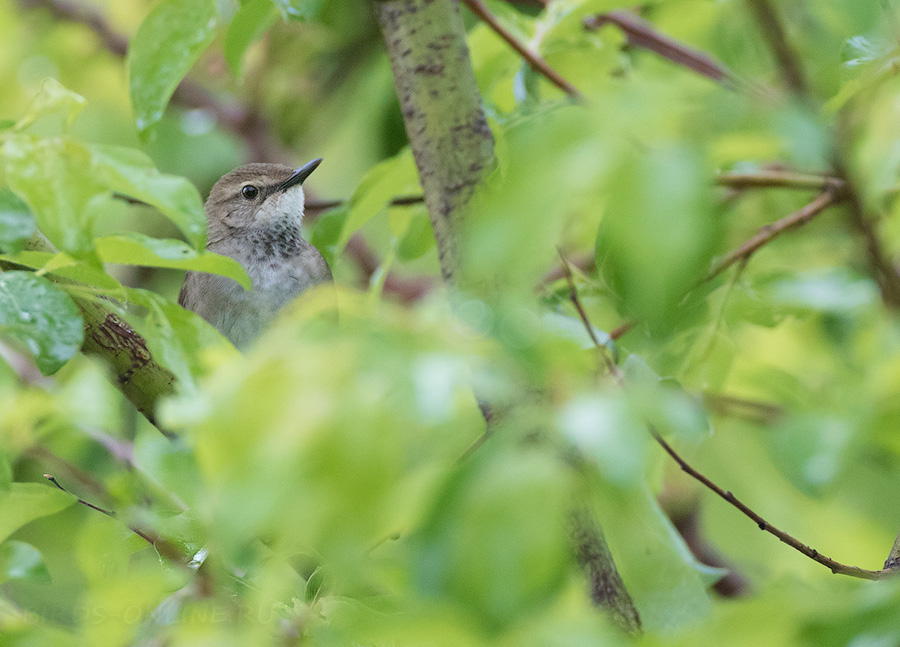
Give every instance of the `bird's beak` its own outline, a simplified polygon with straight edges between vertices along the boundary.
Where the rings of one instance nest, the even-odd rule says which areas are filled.
[[[276,192],[282,192],[294,186],[302,183],[319,165],[323,161],[322,158],[316,158],[299,168],[295,169],[291,176],[280,185],[277,187]]]

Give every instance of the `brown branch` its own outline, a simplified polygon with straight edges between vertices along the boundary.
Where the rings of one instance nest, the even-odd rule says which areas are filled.
[[[584,24],[587,29],[598,29],[607,24],[614,24],[626,34],[629,46],[647,49],[672,62],[718,82],[734,81],[734,76],[728,68],[707,54],[686,45],[657,31],[653,25],[628,11],[613,11],[584,18]]]
[[[765,519],[735,497],[730,491],[726,491],[688,464],[659,434],[651,425],[647,425],[656,441],[682,469],[686,473],[742,512],[746,516],[753,520],[760,529],[776,536],[779,540],[817,562],[827,567],[835,574],[840,574],[863,579],[874,580],[882,579],[895,575],[898,571],[890,569],[874,570],[868,570],[840,563],[824,555],[785,532],[767,522]]]
[[[708,274],[696,284],[699,284],[712,280],[726,269],[739,261],[745,262],[758,250],[782,234],[799,227],[810,221],[820,213],[843,200],[842,195],[830,190],[826,190],[810,203],[799,210],[775,222],[760,229],[757,234],[714,264]]]
[[[849,220],[864,241],[869,264],[873,277],[878,285],[883,302],[892,309],[900,309],[900,276],[883,249],[872,221],[866,214],[863,204],[847,173],[842,171],[846,187]]]
[[[318,212],[338,207],[345,204],[347,200],[309,200],[305,202],[305,210],[310,210]],[[388,204],[391,206],[408,206],[424,203],[424,196],[418,195],[410,196],[399,196],[392,199]]]
[[[767,522],[765,519],[739,500],[729,491],[724,490],[685,461],[662,437],[653,425],[647,421],[647,429],[654,439],[673,460],[689,475],[739,510],[755,522],[760,529],[776,536],[779,540],[817,562],[826,566],[834,573],[870,580],[879,580],[896,574],[900,570],[884,569],[876,571],[845,565],[825,556],[792,536]],[[598,352],[604,354],[608,363],[612,367],[611,372],[621,388],[626,389],[622,374],[606,354],[606,349],[596,341],[596,337],[593,333],[593,327],[582,307],[578,307],[579,314],[594,343]],[[574,283],[569,282],[573,303],[580,303]]]
[[[717,175],[714,181],[717,185],[737,190],[760,188],[776,188],[825,191],[829,189],[841,194],[846,185],[843,180],[835,176],[810,174],[776,170],[764,170],[762,171],[745,173],[739,172],[724,172]]]
[[[766,39],[778,65],[784,83],[793,92],[799,96],[806,97],[809,93],[809,89],[799,58],[790,43],[784,28],[775,10],[767,0],[746,0],[755,16],[763,35]]]
[[[512,34],[502,26],[490,12],[481,0],[461,0],[461,2],[523,58],[534,71],[544,76],[549,81],[574,99],[583,99],[584,95],[580,91],[557,72],[536,52],[529,49]]]
[[[703,404],[712,411],[720,415],[744,419],[762,425],[768,425],[773,424],[785,416],[783,408],[775,404],[764,402],[759,402],[726,394],[704,392],[702,396]]]

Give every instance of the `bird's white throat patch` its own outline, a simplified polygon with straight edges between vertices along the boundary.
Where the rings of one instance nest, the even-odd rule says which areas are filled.
[[[293,220],[299,225],[303,220],[305,199],[303,189],[299,186],[295,186],[283,192],[273,195],[268,198],[263,206],[265,220]]]

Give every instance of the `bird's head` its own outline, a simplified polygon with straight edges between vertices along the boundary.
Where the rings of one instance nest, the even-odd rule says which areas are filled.
[[[295,170],[287,165],[267,163],[253,163],[242,166],[224,175],[213,187],[205,204],[206,213],[209,223],[211,243],[224,235],[231,236],[244,232],[249,233],[274,227],[294,226],[299,227],[303,215],[304,203],[303,181],[318,167],[322,160],[316,159]]]

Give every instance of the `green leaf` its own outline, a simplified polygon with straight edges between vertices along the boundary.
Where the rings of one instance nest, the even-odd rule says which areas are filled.
[[[43,583],[50,582],[50,574],[45,564],[40,551],[30,544],[20,541],[10,540],[0,545],[0,581],[11,579],[20,579]]]
[[[171,239],[159,239],[135,233],[104,237],[95,240],[98,255],[104,262],[123,264],[190,270],[222,275],[232,279],[248,290],[252,288],[252,282],[243,267],[234,259],[207,251],[198,252],[182,241]]]
[[[411,151],[407,148],[396,156],[382,162],[369,171],[358,186],[347,206],[348,214],[337,246],[341,248],[349,241],[350,237],[377,214],[383,211],[393,199],[399,196],[421,192],[417,172]]]
[[[141,24],[130,44],[127,59],[130,81],[130,90],[137,128],[143,136],[160,119],[169,100],[180,82],[214,38],[217,21],[216,6],[214,0],[164,0],[150,12]]]
[[[94,215],[89,206],[90,201],[106,189],[93,175],[91,155],[84,145],[66,137],[42,139],[27,135],[16,135],[6,139],[2,149],[5,175],[10,188],[26,203],[35,217],[38,227],[45,236],[61,250],[79,257],[89,254],[92,249]]]
[[[124,298],[124,288],[117,280],[105,272],[95,264],[75,259],[62,252],[55,254],[51,252],[43,252],[23,250],[15,254],[8,254],[0,255],[0,260],[6,261],[65,278],[100,289],[108,293],[122,292],[115,297]]]
[[[15,194],[3,188],[0,192],[0,248],[5,250],[18,251],[22,249],[23,243],[29,239],[36,229],[34,219],[26,204],[19,199]]]
[[[693,556],[683,540],[651,494],[643,488],[626,491],[615,488],[597,488],[597,499],[602,510],[600,518],[617,564],[641,615],[645,631],[670,631],[701,619],[710,613],[711,606],[706,587],[725,572],[708,567],[699,563]]]
[[[397,248],[397,255],[400,260],[408,262],[418,259],[430,251],[435,245],[434,235],[427,212],[424,207],[418,208],[413,207],[413,212],[407,228]]]
[[[317,17],[322,5],[322,0],[272,0],[281,13],[284,20],[286,21],[290,19],[301,20],[306,20]]]
[[[540,610],[542,605],[549,603],[567,579],[570,549],[564,518],[571,501],[570,481],[558,463],[536,453],[524,453],[491,461],[482,460],[470,465],[448,483],[421,532],[412,539],[416,553],[413,574],[421,594],[428,597],[446,596],[470,611],[490,628],[497,629]]]
[[[336,257],[339,252],[338,242],[342,233],[348,214],[348,205],[344,204],[327,211],[319,216],[315,221],[309,242],[320,251],[330,267],[334,268]]]
[[[155,293],[146,290],[130,289],[128,293],[130,302],[148,308],[147,318],[139,324],[139,332],[143,335],[154,358],[174,373],[178,379],[178,388],[188,392],[196,388],[197,378],[203,375],[208,368],[204,362],[203,351],[214,348],[226,353],[236,353],[233,347],[220,333],[202,318]]]
[[[715,217],[707,169],[699,152],[682,145],[664,144],[646,151],[626,149],[608,180],[608,205],[599,229],[596,252],[598,265],[621,299],[626,314],[657,328],[671,327],[676,320],[677,308],[686,291],[708,266],[717,237],[719,219]]]
[[[12,481],[13,476],[11,463],[5,451],[0,451],[0,496],[1,496],[9,491]]]
[[[250,44],[259,39],[262,34],[270,27],[276,17],[275,9],[272,0],[249,0],[242,3],[227,29],[224,42],[224,52],[227,63],[235,75],[239,74],[243,57]]]
[[[35,121],[44,117],[60,113],[64,115],[66,128],[70,128],[78,115],[84,108],[87,102],[82,96],[69,90],[53,78],[49,78],[43,81],[40,92],[33,99],[25,115],[16,125],[17,130],[23,129]]]
[[[0,495],[0,542],[4,541],[13,533],[26,524],[36,519],[56,513],[72,505],[75,501],[74,497],[50,486],[36,483],[12,483],[9,492]]]
[[[111,190],[142,201],[157,208],[178,227],[195,248],[202,249],[206,242],[206,220],[201,197],[194,186],[186,178],[159,173],[154,166],[152,160],[138,150],[126,147],[105,145],[89,145],[87,148],[91,155],[92,173],[98,180]]]
[[[80,349],[83,339],[83,322],[78,308],[68,295],[47,280],[28,272],[14,271],[0,274],[0,336],[22,342],[33,355],[39,369],[45,374],[50,374],[58,370]]]

